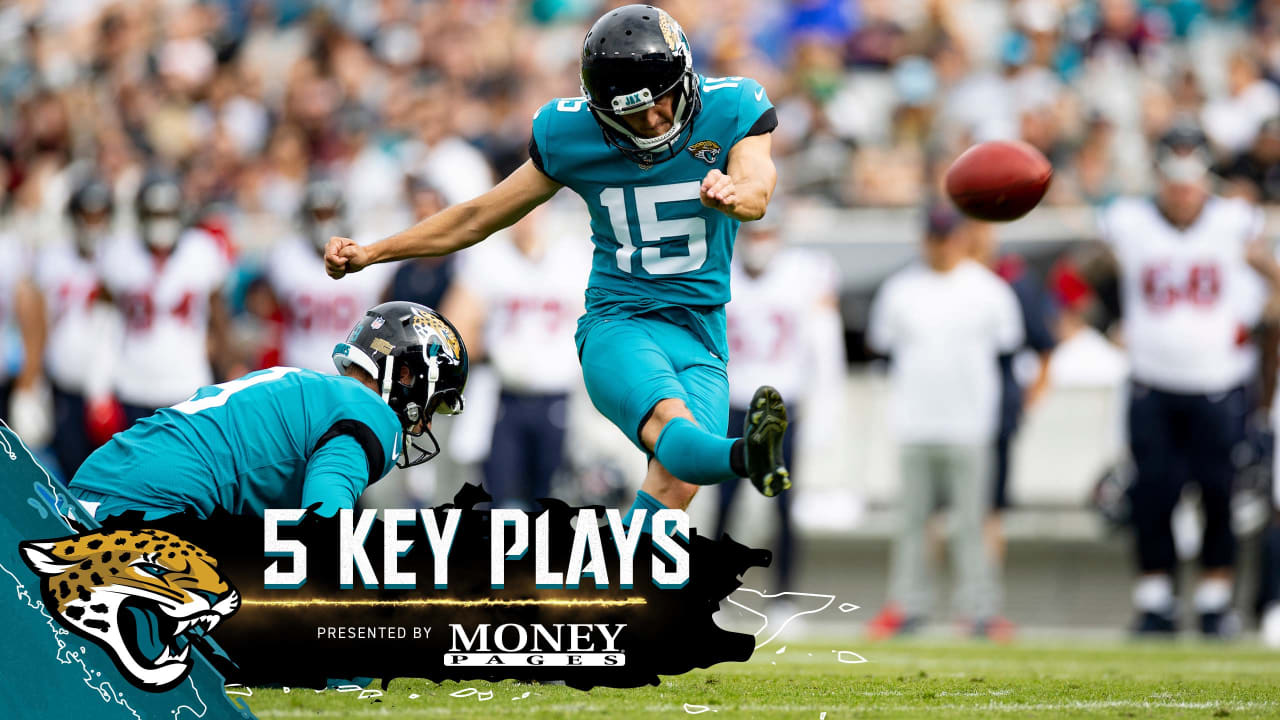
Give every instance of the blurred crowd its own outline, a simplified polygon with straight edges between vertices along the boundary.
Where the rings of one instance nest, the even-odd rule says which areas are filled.
[[[322,173],[339,178],[359,230],[373,235],[410,217],[404,174],[422,174],[454,201],[474,194],[524,161],[529,117],[547,97],[577,95],[577,51],[587,24],[611,3],[586,0],[438,0],[310,0],[147,0],[135,2],[25,0],[0,8],[0,148],[9,221],[29,244],[53,236],[74,183],[88,174],[103,178],[126,207],[146,170],[160,165],[181,176],[184,202],[193,214],[217,215],[240,247],[267,244],[278,227],[246,221],[261,215],[287,219],[296,209],[307,176]],[[775,149],[787,193],[839,205],[917,205],[955,152],[978,140],[1020,137],[1050,156],[1057,172],[1049,203],[1095,203],[1152,187],[1148,147],[1182,114],[1199,118],[1232,191],[1270,202],[1280,193],[1279,150],[1280,3],[1267,0],[736,0],[713,4],[677,0],[665,3],[691,38],[699,71],[709,76],[749,75],[763,82],[780,113]]]

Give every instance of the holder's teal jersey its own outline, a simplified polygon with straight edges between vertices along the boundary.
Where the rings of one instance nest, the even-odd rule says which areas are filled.
[[[531,149],[536,165],[550,178],[571,188],[585,200],[590,216],[594,255],[587,295],[587,322],[618,307],[623,314],[677,307],[712,316],[694,324],[710,326],[712,344],[723,349],[723,315],[720,308],[730,300],[729,267],[739,222],[716,210],[703,206],[699,198],[701,181],[711,169],[726,171],[729,150],[746,136],[771,131],[776,124],[769,101],[758,82],[745,77],[699,78],[702,108],[694,118],[687,145],[675,158],[642,168],[606,142],[584,98],[562,98],[546,103],[534,116]]]
[[[341,507],[351,507],[366,486],[387,474],[401,451],[402,427],[394,412],[377,394],[353,378],[287,367],[277,367],[252,373],[221,385],[202,387],[189,399],[170,408],[163,408],[113,438],[89,457],[70,484],[73,494],[103,503],[96,515],[100,517],[131,509],[144,510],[151,516],[191,509],[204,518],[219,506],[233,513],[261,515],[265,508],[297,508],[320,502],[322,514],[330,515]]]

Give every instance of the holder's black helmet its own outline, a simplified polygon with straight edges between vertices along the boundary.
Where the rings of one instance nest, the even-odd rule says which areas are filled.
[[[690,47],[680,26],[666,11],[647,5],[628,5],[609,12],[597,20],[585,37],[581,65],[582,92],[607,142],[636,162],[646,166],[668,160],[679,154],[692,132],[692,120],[701,107],[697,76],[694,72]],[[659,137],[649,138],[636,135],[623,120],[623,116],[649,108],[655,100],[669,92],[673,93],[673,122],[670,130]]]
[[[462,412],[464,388],[468,372],[468,356],[463,340],[449,321],[431,308],[413,302],[395,301],[376,306],[368,311],[352,330],[346,342],[337,344],[333,353],[333,361],[340,372],[353,365],[361,368],[375,380],[380,394],[399,418],[404,432],[404,448],[397,466],[404,468],[424,463],[439,454],[440,446],[428,427],[434,412],[450,415]],[[413,440],[425,434],[430,439],[431,450],[419,445]],[[401,382],[402,368],[407,368],[408,383]],[[411,448],[418,452],[413,458],[409,457]]]

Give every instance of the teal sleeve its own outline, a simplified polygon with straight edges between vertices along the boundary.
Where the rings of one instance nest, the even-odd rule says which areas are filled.
[[[557,110],[557,102],[553,101],[541,107],[534,115],[531,125],[531,135],[529,147],[530,156],[536,167],[546,176],[558,182],[554,174],[555,170],[553,166],[554,159],[549,151],[549,124],[553,115]]]
[[[346,435],[333,438],[309,458],[303,486],[301,507],[307,508],[316,503],[321,503],[318,514],[325,517],[333,517],[341,508],[354,508],[356,499],[366,487],[369,470],[365,452],[355,438]]]
[[[753,131],[758,121],[774,107],[762,86],[755,80],[748,78],[743,78],[741,82],[737,119],[734,142],[735,143],[750,135],[759,133]]]

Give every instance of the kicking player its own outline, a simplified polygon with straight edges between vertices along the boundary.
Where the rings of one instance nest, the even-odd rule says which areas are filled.
[[[575,336],[586,388],[595,406],[652,459],[633,509],[686,508],[699,487],[745,476],[767,497],[791,486],[781,449],[787,414],[777,390],[762,386],[753,397],[742,440],[727,439],[728,397],[725,304],[729,299],[729,265],[738,223],[763,217],[777,179],[769,148],[777,114],[757,81],[741,77],[705,78],[694,73],[689,44],[676,21],[663,10],[630,4],[601,16],[585,37],[581,63],[582,97],[552,100],[534,115],[529,160],[488,193],[448,208],[406,230],[366,247],[340,236],[330,240],[325,257],[328,273],[336,278],[375,263],[411,257],[444,255],[471,246],[515,222],[567,185],[582,197],[590,211],[594,254],[584,313]]]
[[[434,413],[460,413],[468,366],[466,348],[453,326],[437,312],[415,303],[391,302],[371,308],[332,354],[338,376],[290,367],[278,367],[257,371],[221,385],[202,387],[186,401],[158,410],[92,453],[68,487],[97,519],[137,509],[152,518],[189,510],[205,518],[219,506],[234,514],[261,515],[265,508],[306,508],[319,502],[318,514],[330,517],[342,508],[352,508],[366,486],[384,477],[393,464],[403,468],[423,463],[440,453],[429,426]],[[431,446],[416,443],[425,434]]]

